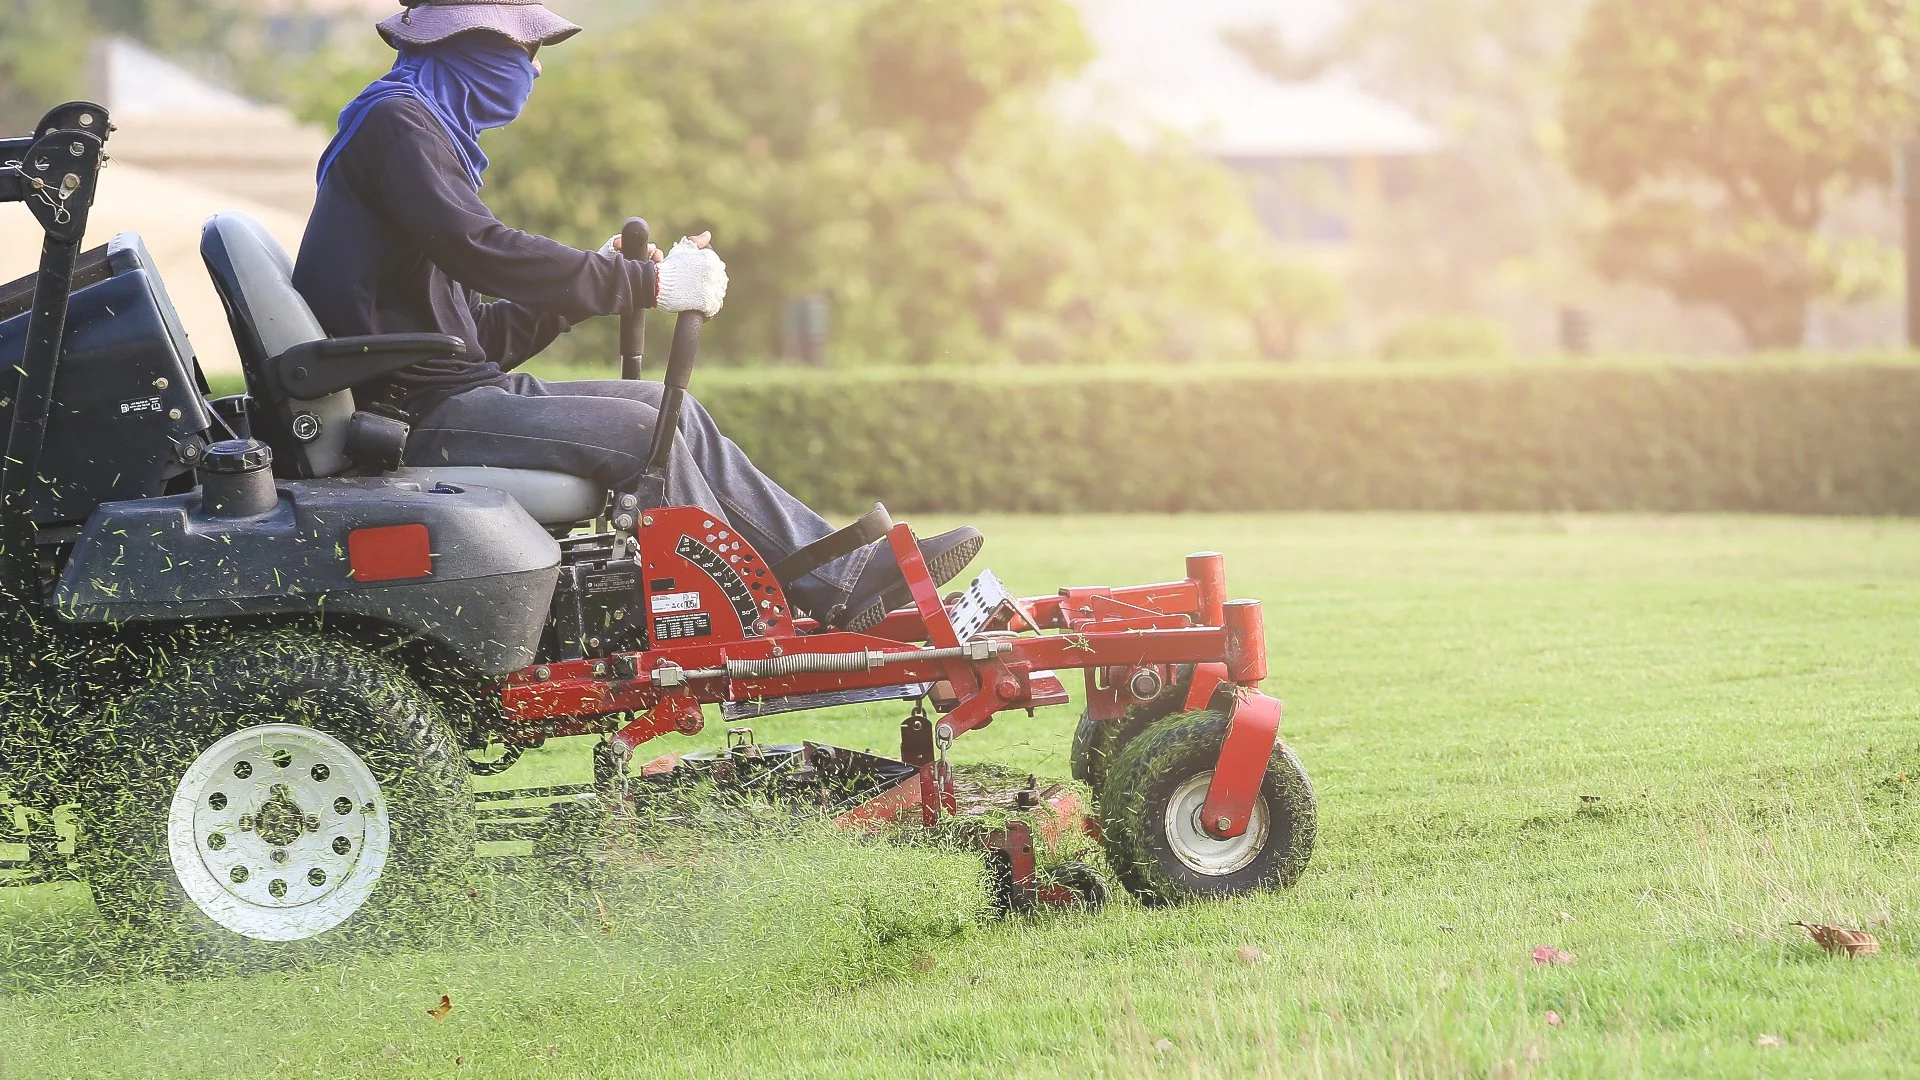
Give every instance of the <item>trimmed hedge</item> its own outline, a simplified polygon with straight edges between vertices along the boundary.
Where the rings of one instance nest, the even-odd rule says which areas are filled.
[[[713,369],[696,377],[696,394],[756,462],[811,505],[850,511],[880,499],[896,511],[1160,512],[1313,510],[1771,512],[1827,514],[1920,514],[1920,366],[1907,361],[1748,360],[1681,364],[1515,364],[1492,367],[1261,369],[993,369],[976,373]],[[573,379],[601,374],[572,369],[549,374]]]
[[[1752,363],[1682,366],[1513,366],[1489,370],[1286,374],[1132,378],[1063,374],[1058,378],[924,377],[884,381],[830,377],[718,382],[699,393],[722,426],[770,473],[812,505],[851,509],[879,498],[896,511],[1276,511],[1283,510],[1718,511],[1847,514],[1920,514],[1920,367],[1888,363]]]

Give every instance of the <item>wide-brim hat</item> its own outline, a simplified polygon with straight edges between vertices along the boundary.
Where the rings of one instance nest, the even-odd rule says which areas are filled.
[[[392,47],[432,45],[466,32],[488,31],[505,36],[526,48],[555,45],[581,31],[581,27],[557,15],[536,0],[400,0],[409,9],[378,24],[380,34]]]

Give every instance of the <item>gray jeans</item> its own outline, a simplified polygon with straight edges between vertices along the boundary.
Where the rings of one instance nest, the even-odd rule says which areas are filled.
[[[508,387],[481,387],[450,398],[416,420],[404,454],[408,466],[458,465],[549,470],[587,477],[618,493],[636,489],[664,388],[660,383],[616,380],[549,383],[515,372]],[[685,401],[671,465],[668,498],[676,505],[698,506],[729,522],[771,564],[834,531],[828,522],[760,471],[734,442],[723,435],[706,409],[690,396]],[[841,600],[875,554],[871,545],[807,575],[789,588],[790,598],[799,608],[817,616]]]

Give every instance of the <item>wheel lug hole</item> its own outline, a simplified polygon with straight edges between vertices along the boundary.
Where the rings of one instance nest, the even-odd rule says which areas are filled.
[[[317,888],[323,886],[326,882],[327,876],[324,870],[318,867],[308,870],[307,879],[310,885]]]
[[[229,875],[231,881],[236,884],[242,884],[246,882],[250,876],[247,868],[243,866],[237,866],[232,868]]]
[[[352,812],[353,808],[352,800],[345,796],[340,796],[335,799],[333,803],[333,809],[336,814],[342,816],[348,815]]]
[[[208,802],[210,807],[215,811],[224,810],[228,804],[228,798],[223,792],[215,791],[209,797]]]
[[[344,856],[348,854],[351,850],[352,845],[346,836],[337,836],[332,840],[331,847],[335,854]]]
[[[310,775],[315,782],[324,782],[328,780],[330,776],[330,769],[325,763],[314,765],[310,771]]]
[[[206,841],[207,847],[211,850],[218,851],[223,849],[226,845],[226,838],[223,833],[214,832],[209,835]]]
[[[253,769],[250,761],[242,760],[235,763],[233,767],[233,773],[237,779],[248,779],[252,775]]]
[[[292,754],[284,749],[277,749],[272,752],[271,757],[274,765],[278,768],[285,769],[291,765],[293,759]]]
[[[287,862],[288,858],[288,852],[283,849],[275,849],[270,856],[271,860],[277,864],[283,864]]]
[[[270,895],[277,899],[284,897],[287,891],[287,884],[283,879],[275,878],[270,881],[268,888]]]

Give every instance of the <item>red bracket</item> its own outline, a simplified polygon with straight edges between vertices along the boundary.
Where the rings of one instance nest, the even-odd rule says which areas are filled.
[[[1024,821],[1012,821],[1005,828],[988,834],[985,840],[986,848],[1000,858],[989,862],[997,881],[997,903],[1004,905],[1007,914],[1031,914],[1040,893],[1032,831]],[[1001,865],[993,866],[993,861],[1000,861]]]
[[[1218,688],[1229,680],[1228,667],[1223,663],[1200,663],[1195,665],[1184,707],[1185,711],[1200,711],[1208,708]]]
[[[959,644],[956,633],[944,607],[910,526],[900,522],[888,534],[889,545],[914,600],[915,607],[927,631],[929,642],[936,647],[951,648]]]
[[[630,751],[641,744],[672,732],[690,735],[697,734],[705,724],[701,706],[690,697],[677,696],[663,697],[654,709],[640,716],[611,736],[611,740]]]
[[[1202,829],[1217,839],[1234,839],[1246,831],[1278,737],[1278,729],[1284,707],[1279,700],[1261,693],[1244,691],[1236,694],[1228,731],[1221,748],[1201,816]]]

